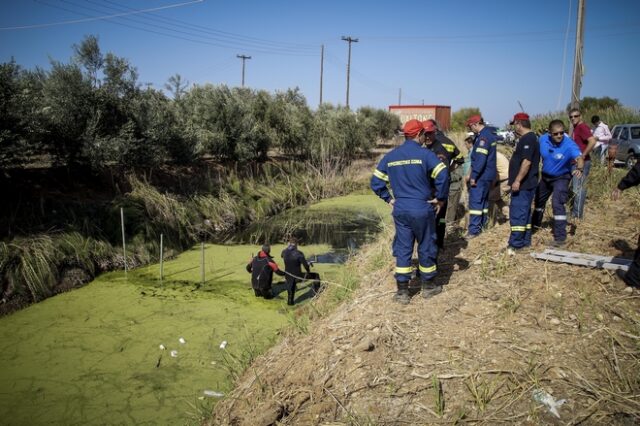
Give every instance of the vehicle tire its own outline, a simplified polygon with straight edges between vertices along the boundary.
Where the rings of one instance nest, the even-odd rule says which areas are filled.
[[[634,167],[638,160],[638,158],[635,153],[632,152],[628,154],[628,155],[625,162],[625,166],[627,169],[631,169]]]

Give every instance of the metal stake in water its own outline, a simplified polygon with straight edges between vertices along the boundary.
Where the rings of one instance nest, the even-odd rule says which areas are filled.
[[[120,210],[121,216],[122,241],[123,251],[124,264],[125,278],[127,277],[127,265],[126,248],[125,237],[125,233],[124,216],[123,209],[121,206]]]
[[[163,278],[163,235],[161,232],[160,237],[160,279],[162,282]]]
[[[205,244],[203,240],[201,243],[201,283],[204,284],[205,280]]]

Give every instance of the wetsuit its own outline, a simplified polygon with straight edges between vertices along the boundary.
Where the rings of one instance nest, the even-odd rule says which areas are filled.
[[[264,297],[265,299],[269,299],[273,298],[272,289],[273,272],[284,277],[285,273],[279,269],[277,265],[269,255],[269,254],[261,250],[258,255],[254,257],[247,265],[246,268],[247,272],[252,273],[252,286],[256,297]]]

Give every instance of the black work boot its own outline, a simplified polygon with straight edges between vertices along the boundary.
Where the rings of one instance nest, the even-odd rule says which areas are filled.
[[[393,298],[397,302],[401,304],[405,305],[409,304],[410,300],[409,290],[408,287],[408,283],[406,282],[400,283],[402,282],[397,282],[397,291]]]
[[[422,284],[422,297],[426,299],[430,298],[442,292],[442,285],[436,285],[434,281],[433,280],[429,280],[427,281],[423,281]]]

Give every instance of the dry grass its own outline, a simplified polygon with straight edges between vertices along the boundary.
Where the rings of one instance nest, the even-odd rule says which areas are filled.
[[[312,325],[303,334],[292,333],[265,355],[238,382],[238,388],[215,408],[212,424],[331,424],[461,424],[637,424],[640,420],[640,295],[627,289],[611,272],[538,261],[526,254],[509,255],[504,251],[509,231],[508,224],[498,226],[468,244],[453,239],[442,254],[439,280],[447,283],[445,292],[427,302],[417,295],[406,308],[392,302],[394,283],[390,243],[394,231],[390,228],[356,258],[349,276],[358,275],[361,286],[349,291],[348,303],[341,303],[329,291],[320,297],[309,316]],[[603,209],[609,188],[593,188],[584,219],[570,236],[568,250],[628,256],[635,246],[640,216],[637,193],[630,192],[618,203]],[[533,391],[539,389],[568,402],[559,408],[560,421],[532,398]],[[548,227],[534,235],[534,250],[542,251],[552,238]]]

